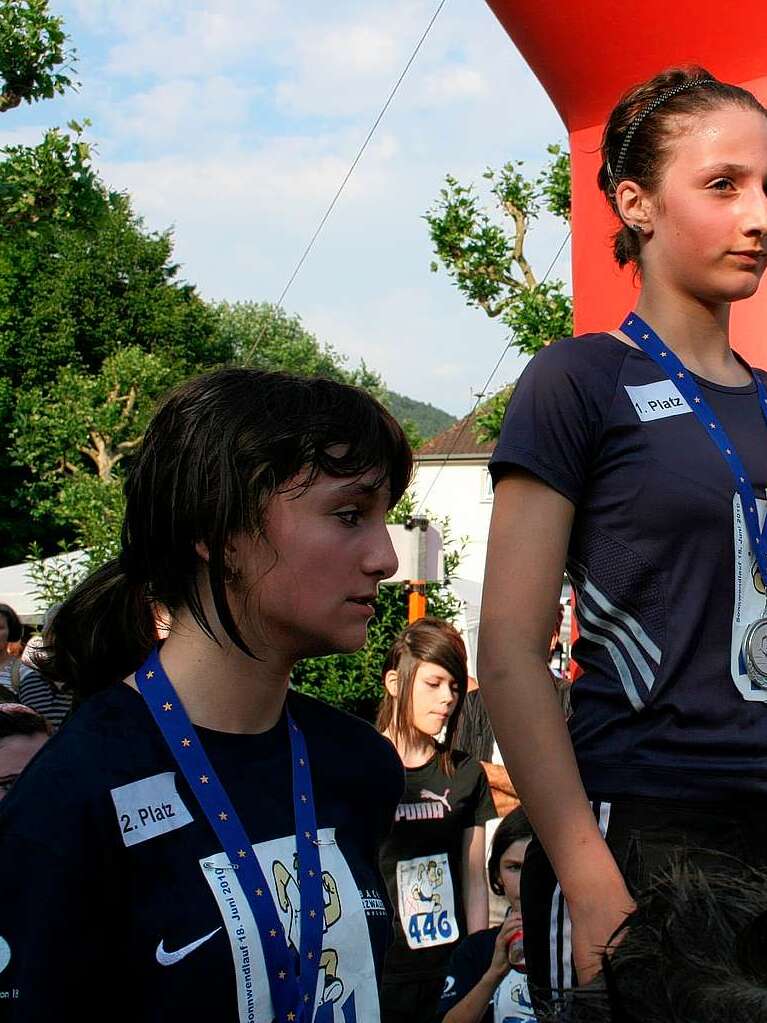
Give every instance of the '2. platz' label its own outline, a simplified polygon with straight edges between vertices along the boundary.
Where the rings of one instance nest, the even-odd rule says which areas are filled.
[[[192,817],[177,792],[174,772],[165,772],[110,790],[115,807],[122,839],[126,846],[131,846],[179,828],[192,821]]]
[[[625,385],[625,389],[640,420],[646,422],[683,414],[691,413],[690,407],[672,382],[668,380],[641,386],[631,386]]]

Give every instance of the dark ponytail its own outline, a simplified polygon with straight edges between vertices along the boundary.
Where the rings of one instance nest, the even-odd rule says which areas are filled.
[[[633,87],[624,94],[609,116],[602,138],[602,163],[596,181],[616,216],[620,220],[615,197],[616,188],[622,180],[633,180],[651,194],[657,192],[673,139],[681,132],[677,119],[681,116],[697,116],[727,105],[758,111],[767,116],[767,111],[752,94],[743,88],[718,81],[705,67],[691,65],[667,69],[646,82]],[[639,236],[622,221],[613,239],[614,257],[621,268],[632,261],[638,268],[641,249]]]
[[[227,585],[233,581],[224,557],[229,539],[240,532],[256,538],[264,531],[268,501],[284,484],[302,474],[302,486],[309,487],[319,473],[355,478],[374,470],[376,485],[389,484],[392,506],[407,488],[412,470],[412,453],[400,425],[368,392],[336,381],[240,368],[218,370],[190,380],[172,392],[157,411],[132,462],[125,484],[126,507],[119,559],[106,564],[83,581],[58,610],[46,634],[45,675],[84,697],[136,672],[156,642],[156,614],[187,609],[200,627],[214,639],[219,626],[234,644],[252,657],[230,610]],[[217,623],[208,621],[201,593],[202,572],[211,592]],[[210,556],[206,562],[197,554],[202,543]]]
[[[156,639],[154,614],[143,583],[131,583],[116,558],[104,564],[80,583],[57,611],[54,620],[44,636],[46,644],[43,657],[39,660],[41,672],[51,680],[75,691],[81,699],[133,673],[146,659]]]

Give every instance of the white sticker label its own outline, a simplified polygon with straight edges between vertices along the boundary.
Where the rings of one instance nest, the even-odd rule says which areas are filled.
[[[165,772],[110,790],[115,807],[121,834],[125,846],[132,846],[182,827],[194,820],[176,791],[175,772]]]
[[[764,614],[767,597],[757,562],[752,550],[740,496],[736,491],[733,498],[734,547],[735,577],[735,594],[731,638],[731,675],[736,686],[745,700],[756,702],[767,702],[767,691],[754,685],[748,676],[742,652],[743,638],[749,626]],[[767,511],[767,502],[757,499],[758,518],[761,530]]]
[[[396,872],[400,921],[409,947],[414,950],[433,947],[455,942],[460,935],[455,913],[455,904],[453,886],[447,853],[439,853],[431,855],[397,863]]]
[[[363,900],[347,862],[335,841],[334,828],[318,830],[321,862],[324,908],[322,949],[312,1019],[318,1023],[379,1023],[380,1017],[375,968]],[[230,942],[236,978],[240,1023],[274,1019],[274,1015],[262,947],[256,923],[235,871],[223,852],[200,860],[201,867],[218,905]],[[300,916],[301,896],[297,869],[295,836],[291,835],[253,846],[283,927],[285,940],[296,956],[300,948]]]
[[[690,413],[691,409],[672,381],[668,380],[640,386],[631,386],[625,385],[625,389],[640,420],[646,422],[683,414]]]

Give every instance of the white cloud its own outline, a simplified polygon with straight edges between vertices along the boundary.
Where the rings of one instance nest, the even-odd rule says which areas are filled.
[[[476,69],[464,65],[448,67],[425,76],[422,83],[421,90],[423,98],[429,105],[440,104],[485,96],[489,90],[488,82],[483,74]]]
[[[112,133],[125,137],[135,136],[143,145],[156,144],[162,149],[177,147],[185,148],[199,148],[245,124],[254,94],[254,89],[244,87],[222,76],[205,79],[172,79],[156,85],[143,92],[135,93],[121,103],[110,104],[105,112]]]
[[[435,8],[433,0],[329,0],[278,5],[275,0],[130,0],[68,0],[86,21],[95,57],[82,66],[85,109],[95,109],[93,136],[98,139],[105,181],[127,190],[152,229],[176,225],[176,254],[186,277],[210,298],[273,300],[277,297]],[[431,247],[423,217],[449,171],[463,181],[480,181],[484,167],[523,157],[533,173],[545,156],[545,143],[561,140],[564,133],[555,111],[486,5],[455,0],[440,15],[287,298],[286,307],[301,314],[308,326],[356,362],[363,357],[395,389],[459,413],[467,411],[506,342],[504,328],[466,305],[445,274],[429,274]],[[564,236],[562,226],[544,217],[530,235],[530,257],[541,274]],[[517,376],[522,360],[507,357],[495,385]],[[566,254],[555,273],[567,276]],[[76,25],[64,14],[77,45]]]
[[[284,13],[284,8],[274,0],[216,0],[215,4],[182,3],[172,4],[165,0],[132,0],[128,4],[96,3],[102,32],[105,24],[124,37],[112,46],[107,54],[106,69],[111,74],[121,76],[137,76],[148,74],[158,77],[201,75],[205,77],[227,71],[243,62],[263,62],[269,57],[267,48],[277,16]]]

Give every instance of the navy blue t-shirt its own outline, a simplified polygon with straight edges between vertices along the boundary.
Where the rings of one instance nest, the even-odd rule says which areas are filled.
[[[179,1019],[195,1023],[271,1021],[271,1003],[258,932],[234,872],[139,694],[122,683],[88,700],[38,754],[0,805],[0,1015],[17,1023],[34,1023],[47,1018],[94,1023],[156,1023]],[[324,1023],[365,1023],[379,1019],[377,981],[390,934],[390,914],[376,853],[390,827],[404,783],[402,764],[390,744],[366,723],[304,695],[290,691],[287,704],[306,736],[315,796],[325,904],[315,1019]],[[276,727],[262,734],[244,735],[197,729],[211,762],[228,792],[259,859],[290,944],[299,948],[300,888],[297,879],[290,751],[285,715]]]
[[[572,739],[586,790],[593,796],[633,795],[719,801],[767,794],[767,693],[748,680],[741,652],[743,633],[765,610],[765,589],[751,550],[740,500],[726,462],[671,382],[649,357],[605,332],[560,340],[538,353],[525,370],[514,391],[490,468],[495,483],[513,466],[527,469],[576,505],[566,567],[575,590],[580,635],[572,653],[583,671],[573,687]],[[760,411],[755,385],[728,387],[695,378],[736,447],[754,486],[762,522],[767,508],[767,427]]]

